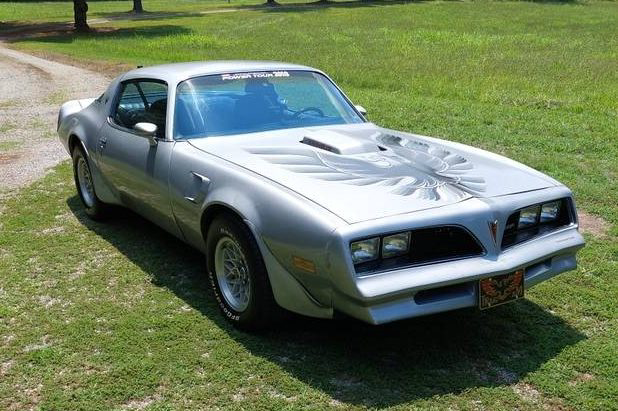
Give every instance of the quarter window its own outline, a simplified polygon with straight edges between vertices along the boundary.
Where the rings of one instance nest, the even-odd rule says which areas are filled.
[[[114,122],[123,127],[131,129],[139,122],[146,122],[156,124],[158,129],[157,134],[160,138],[165,136],[167,101],[167,86],[163,83],[151,81],[133,81],[124,83],[113,116]]]

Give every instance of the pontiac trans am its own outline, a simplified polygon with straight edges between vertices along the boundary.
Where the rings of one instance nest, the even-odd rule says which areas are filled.
[[[489,308],[524,296],[524,290],[576,266],[576,253],[585,243],[578,230],[576,209],[571,191],[553,178],[504,157],[458,143],[382,128],[368,121],[363,107],[354,105],[323,72],[306,66],[272,62],[218,61],[161,65],[133,70],[115,79],[99,98],[68,101],[60,109],[57,129],[61,142],[72,157],[77,190],[89,217],[102,220],[112,204],[128,207],[204,253],[208,278],[214,297],[226,319],[245,329],[265,327],[286,310],[323,319],[341,313],[374,324],[467,307]]]

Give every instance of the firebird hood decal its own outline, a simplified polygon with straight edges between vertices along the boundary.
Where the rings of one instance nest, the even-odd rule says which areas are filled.
[[[473,173],[474,166],[465,158],[450,151],[432,146],[426,143],[387,134],[377,133],[373,137],[382,148],[380,151],[350,155],[341,155],[322,150],[300,147],[291,147],[283,149],[279,147],[263,147],[247,148],[248,151],[271,163],[276,164],[290,171],[307,175],[313,178],[361,186],[378,186],[393,194],[427,200],[435,200],[460,201],[485,190],[485,179]]]
[[[239,135],[203,138],[187,140],[192,146],[264,177],[320,205],[348,222],[352,223],[455,204],[461,201],[492,197],[545,188],[558,184],[549,177],[509,159],[471,147],[447,141],[384,129],[369,123],[281,130]],[[219,183],[213,180],[213,190]]]

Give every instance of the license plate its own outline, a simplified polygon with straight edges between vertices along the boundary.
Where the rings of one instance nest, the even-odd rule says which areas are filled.
[[[506,303],[516,300],[524,296],[524,270],[520,269],[512,273],[490,277],[479,280],[479,307],[481,310],[494,307]]]

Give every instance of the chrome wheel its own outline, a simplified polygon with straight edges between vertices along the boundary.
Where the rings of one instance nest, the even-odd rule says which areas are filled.
[[[251,293],[251,284],[248,265],[245,256],[237,242],[227,236],[223,236],[217,243],[214,254],[215,272],[218,284],[224,299],[228,305],[238,312],[242,312],[248,307]]]
[[[82,156],[80,156],[77,161],[77,177],[79,185],[80,192],[83,200],[86,206],[90,208],[94,206],[95,202],[95,196],[94,189],[90,172],[86,159]]]

